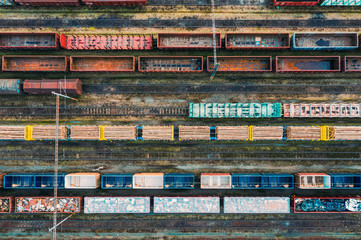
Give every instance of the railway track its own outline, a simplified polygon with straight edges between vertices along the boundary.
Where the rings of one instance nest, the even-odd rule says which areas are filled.
[[[60,115],[65,116],[186,116],[188,112],[188,107],[60,107]],[[55,107],[0,107],[0,117],[3,116],[55,116]]]
[[[318,161],[361,161],[361,152],[315,152],[311,151],[305,152],[266,151],[254,152],[237,152],[233,151],[225,152],[212,152],[208,151],[204,152],[188,152],[184,151],[180,152],[150,152],[141,151],[137,152],[123,151],[102,151],[98,149],[95,151],[68,151],[59,154],[59,161],[75,161],[81,159],[85,159],[91,161],[158,161],[163,160],[175,162],[176,161],[250,161],[262,159],[264,161]],[[54,155],[46,151],[27,151],[20,150],[16,151],[0,151],[0,161],[21,161],[25,160],[40,161],[53,161]]]
[[[321,219],[314,220],[307,219],[272,220],[199,220],[193,219],[189,220],[177,219],[164,219],[160,220],[148,219],[127,219],[123,220],[68,220],[61,224],[61,230],[105,229],[112,230],[139,230],[166,229],[197,230],[201,229],[210,231],[210,229],[215,230],[225,229],[229,230],[260,229],[282,229],[295,230],[318,229],[334,231],[338,229],[359,231],[361,224],[361,220],[342,220]],[[52,220],[4,220],[0,222],[0,229],[17,229],[21,228],[26,229],[49,229],[52,225]]]
[[[221,94],[234,93],[258,93],[281,94],[342,94],[340,93],[349,94],[359,94],[361,91],[361,85],[287,85],[275,84],[271,85],[249,84],[226,85],[224,84],[200,85],[190,84],[178,84],[168,85],[154,84],[124,85],[102,84],[96,84],[92,85],[84,85],[83,91],[88,93],[109,94],[187,94],[192,93],[196,94],[223,93]]]
[[[37,28],[41,27],[64,28],[105,27],[103,28],[127,28],[131,27],[138,28],[164,28],[166,27],[181,28],[185,27],[190,28],[211,27],[212,23],[211,19],[162,19],[156,18],[144,19],[112,18],[84,19],[53,18],[55,19],[0,19],[0,28]],[[230,19],[224,19],[216,20],[216,24],[217,28],[245,28],[249,27],[270,28],[276,27],[279,28],[292,28],[296,27],[301,28],[312,28],[316,27],[323,28],[353,28],[361,25],[361,19],[324,19],[312,18],[310,19],[303,20],[295,19],[273,19],[269,20],[261,19],[250,20]]]

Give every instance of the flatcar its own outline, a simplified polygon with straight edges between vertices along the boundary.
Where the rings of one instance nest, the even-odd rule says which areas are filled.
[[[313,141],[355,141],[360,139],[361,126],[252,126],[184,126],[182,125],[177,128],[179,133],[178,140],[183,141],[206,140],[231,141],[263,141],[267,140],[278,141],[292,140]],[[58,139],[72,141],[78,140],[123,141],[137,140],[150,141],[175,141],[174,126],[108,126],[102,125],[84,126],[75,125],[71,126],[59,125]],[[25,140],[29,141],[38,140],[55,140],[56,136],[55,131],[56,125],[0,125],[0,140]]]

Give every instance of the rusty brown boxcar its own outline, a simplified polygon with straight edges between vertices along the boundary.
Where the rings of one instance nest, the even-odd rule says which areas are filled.
[[[80,5],[80,1],[78,0],[15,0],[16,3],[21,5],[32,6],[78,6]]]
[[[81,95],[82,93],[82,84],[81,80],[77,79],[61,79],[57,80],[51,79],[45,79],[41,80],[25,80],[23,84],[23,90],[25,93],[32,94],[51,94],[53,91],[58,93],[70,95]]]
[[[39,55],[8,55],[2,57],[2,71],[35,71],[54,72],[56,71],[63,72],[67,70],[67,58],[64,56],[53,56],[49,55],[45,56]]]
[[[138,6],[145,5],[147,4],[147,0],[82,0],[82,3],[89,6],[121,6],[125,5],[132,6]]]
[[[220,65],[219,66],[217,72],[263,72],[272,71],[272,56],[217,56],[217,60]],[[214,65],[214,57],[208,56],[207,59],[207,71],[213,71]]]
[[[59,45],[58,44],[58,33],[8,33],[2,32],[0,35],[0,49],[9,50],[36,49],[36,50],[40,49],[44,50],[53,49],[57,49]]]
[[[70,56],[70,71],[83,72],[135,72],[135,56]]]

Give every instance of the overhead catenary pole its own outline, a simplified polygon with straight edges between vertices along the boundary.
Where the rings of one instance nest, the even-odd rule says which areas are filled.
[[[57,198],[58,182],[58,153],[59,137],[58,133],[59,125],[59,113],[60,97],[68,98],[76,101],[78,100],[55,92],[52,92],[52,94],[56,95],[56,123],[55,144],[55,149],[54,176],[54,197],[53,206],[54,210],[53,215],[53,227],[48,231],[52,231],[52,239],[55,240],[57,239],[57,234],[56,229],[58,225],[59,225],[66,220],[66,219],[61,222],[57,225],[57,208],[58,202]]]
[[[210,78],[210,81],[214,78],[219,66],[219,63],[217,61],[217,54],[216,52],[217,48],[216,31],[216,27],[214,11],[214,0],[211,0],[212,19],[212,25],[213,41],[212,40],[213,45],[214,61],[214,66],[213,71]]]

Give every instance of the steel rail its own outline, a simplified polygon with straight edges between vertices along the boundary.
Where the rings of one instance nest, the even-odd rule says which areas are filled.
[[[66,156],[59,154],[59,161],[75,161],[80,159],[84,159],[102,161],[157,161],[161,160],[174,161],[182,161],[186,160],[193,161],[245,161],[259,160],[276,161],[319,161],[361,161],[361,152],[276,152],[194,152],[190,153],[182,152],[130,152],[126,151],[122,152],[118,151],[114,152],[85,152],[67,151]],[[38,151],[33,152],[29,151],[20,152],[18,151],[0,151],[0,161],[19,161],[26,160],[51,161],[52,156]]]
[[[83,91],[89,93],[124,94],[145,94],[149,93],[156,94],[173,94],[177,93],[180,94],[195,93],[199,94],[222,93],[256,93],[279,94],[338,94],[342,93],[357,94],[361,93],[361,85],[296,85],[286,84],[264,85],[248,84],[226,85],[217,84],[211,85],[173,84],[175,85],[160,84],[142,85],[144,84],[134,85],[125,85],[103,84],[93,84],[89,85],[85,85]]]
[[[61,116],[186,116],[188,112],[188,107],[61,107],[59,110]],[[0,107],[0,116],[53,116],[55,113],[55,107]]]
[[[206,228],[209,229],[256,229],[272,228],[293,229],[305,230],[303,229],[330,229],[334,230],[339,228],[351,230],[352,229],[358,230],[361,226],[361,220],[347,220],[317,219],[318,220],[302,219],[252,220],[225,220],[177,219],[163,219],[159,220],[151,219],[144,219],[140,220],[136,219],[125,219],[123,220],[69,220],[62,225],[62,230],[87,229],[132,229],[145,230],[166,228],[167,229],[179,229],[186,230]],[[24,228],[41,229],[48,228],[52,225],[50,220],[5,220],[0,222],[0,229],[15,229]]]

